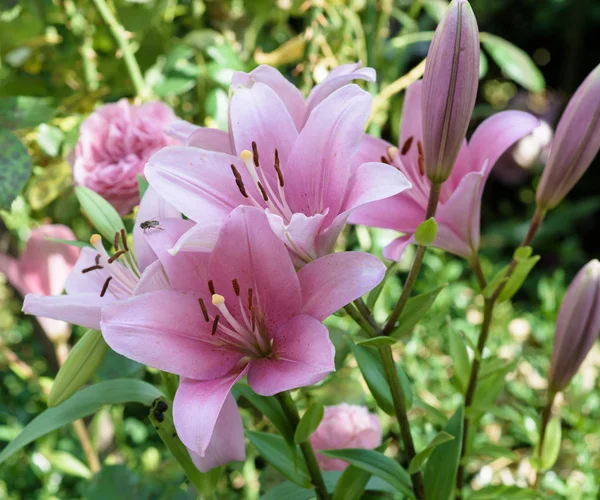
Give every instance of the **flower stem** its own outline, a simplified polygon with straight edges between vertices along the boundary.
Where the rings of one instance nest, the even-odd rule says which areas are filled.
[[[322,474],[313,449],[309,439],[299,445],[309,472],[318,500],[326,500],[329,498]],[[295,404],[288,390],[275,395],[280,404],[286,416],[295,430],[300,420],[300,418]]]
[[[427,247],[422,245],[418,245],[416,254],[400,297],[394,309],[390,315],[382,331],[383,335],[388,335],[393,329],[409,298],[419,273]],[[434,217],[436,212],[442,186],[442,183],[432,183],[431,186],[426,214],[424,220]]]
[[[538,457],[540,467],[543,454],[543,450],[544,442],[546,434],[547,427],[551,417],[552,413],[552,407],[556,396],[556,392],[550,392],[549,390],[547,398],[547,403],[541,413],[541,419],[540,434],[538,448]],[[540,485],[542,475],[538,469],[536,472],[536,477],[534,485],[534,489],[538,489]]]
[[[128,72],[137,95],[142,99],[146,99],[151,96],[146,85],[139,66],[126,36],[126,31],[108,6],[105,0],[92,0],[99,14],[107,25],[121,52]]]
[[[478,376],[481,365],[481,358],[489,335],[489,331],[495,305],[507,281],[505,279],[496,289],[489,298],[485,298],[484,311],[484,316],[478,340],[477,347],[478,352],[473,361],[468,383],[467,390],[465,394],[465,416],[463,422],[463,440],[459,465],[456,483],[457,489],[456,500],[462,499],[462,489],[464,484],[465,458],[467,452],[470,408],[473,404],[478,380]],[[546,211],[537,207],[530,223],[529,229],[519,246],[524,247],[529,245],[540,227],[545,215]],[[485,285],[485,279],[481,270],[478,256],[473,258],[471,263],[473,267],[479,283]],[[510,278],[517,265],[517,261],[513,258],[505,274],[505,278]]]

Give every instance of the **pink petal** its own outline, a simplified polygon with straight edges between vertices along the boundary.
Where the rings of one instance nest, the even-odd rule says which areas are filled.
[[[240,355],[229,351],[220,346],[214,345],[211,334],[211,323],[205,322],[198,301],[198,294],[193,295],[169,290],[149,293],[118,302],[104,308],[102,315],[101,329],[106,342],[117,352],[131,359],[168,372],[198,379],[211,379],[225,375],[238,362]]]
[[[273,67],[265,65],[260,65],[249,73],[254,81],[266,84],[275,92],[284,104],[293,120],[298,130],[300,130],[304,124],[307,106],[301,92],[278,71]]]
[[[413,234],[407,234],[403,236],[396,239],[386,246],[383,250],[383,254],[384,258],[394,261],[400,261],[404,251],[409,244],[415,243]]]
[[[278,215],[267,212],[267,216],[271,227],[275,234],[285,243],[293,258],[297,267],[300,267],[307,262],[318,257],[318,252],[316,243],[323,224],[324,215],[319,214],[308,217],[301,213],[297,213],[293,214],[290,223],[286,225],[282,218]]]
[[[52,296],[43,296],[32,294],[28,294],[25,298],[22,309],[24,313],[42,317],[65,321],[69,323],[83,326],[88,328],[99,329],[100,323],[101,310],[103,306],[111,303],[115,299],[107,294],[104,298],[100,298],[99,293],[79,293],[81,294]]]
[[[385,275],[386,268],[377,257],[361,252],[342,252],[328,255],[320,258],[304,266],[298,273],[303,299],[303,305],[302,312],[322,321],[329,316],[349,303],[368,292],[378,285]]]
[[[225,407],[224,423],[229,422],[233,424],[231,430],[233,441],[239,442],[241,422],[232,417],[233,408],[229,402],[225,408],[232,386],[246,373],[245,369],[212,380],[200,381],[187,378],[181,378],[174,401],[173,410],[174,423],[179,437],[184,444],[191,450],[202,457],[209,449],[219,419]],[[219,426],[217,440],[222,439],[222,426]],[[235,443],[229,442],[228,448]]]
[[[85,247],[81,250],[81,254],[74,267],[65,285],[65,289],[69,295],[84,293],[94,293],[99,297],[100,292],[106,279],[110,276],[106,269],[109,265],[103,255],[99,260],[99,264],[105,268],[85,273],[81,272],[87,268],[94,266],[96,263],[96,257],[98,254],[94,248]],[[108,294],[104,297],[107,297],[111,294]]]
[[[140,278],[138,283],[133,291],[133,295],[140,295],[146,293],[162,290],[167,290],[171,288],[169,280],[160,261],[157,260],[146,267]]]
[[[327,329],[321,322],[310,316],[302,314],[293,318],[281,326],[274,335],[273,348],[274,357],[250,360],[248,372],[248,382],[251,388],[258,394],[265,396],[270,396],[280,392],[306,386],[313,385],[323,380],[328,373],[335,370],[334,361],[335,350],[330,340]]]
[[[235,89],[230,102],[230,120],[235,149],[238,154],[243,150],[252,150],[252,141],[256,142],[261,164],[265,167],[272,167],[275,149],[277,149],[281,162],[284,166],[298,133],[295,125],[287,110],[285,105],[274,90],[262,83],[256,82],[249,88],[242,87]],[[272,172],[273,177],[276,175],[274,169],[267,168],[266,172]]]
[[[207,151],[189,147],[166,147],[154,154],[145,166],[145,174],[151,185],[158,193],[188,217],[196,222],[206,221],[211,222],[224,219],[234,207],[246,203],[236,184],[230,167],[233,163],[241,173],[246,168],[239,159],[226,154]]]
[[[202,472],[206,472],[218,466],[233,461],[245,461],[245,448],[243,428],[241,417],[235,399],[230,393],[226,398],[217,419],[211,438],[203,456],[188,448],[192,460],[198,469]]]
[[[156,255],[147,242],[141,224],[146,221],[157,220],[172,217],[181,217],[180,212],[158,195],[158,193],[149,185],[139,205],[133,230],[133,236],[135,255],[136,259],[141,270],[143,270],[149,265],[157,259]]]
[[[393,146],[386,141],[367,134],[364,134],[358,150],[353,159],[351,172],[355,172],[358,167],[364,163],[377,162],[381,161],[381,157],[388,158],[388,149]]]
[[[187,139],[185,146],[208,150],[209,151],[220,152],[232,155],[236,155],[232,147],[228,133],[217,129],[201,127],[191,134]]]
[[[341,65],[333,69],[323,81],[312,89],[307,100],[307,113],[310,114],[324,100],[337,90],[357,79],[372,82],[376,81],[376,71],[372,68],[366,67],[362,67],[362,62],[354,63]]]
[[[165,129],[165,133],[171,137],[177,140],[183,144],[193,132],[194,132],[201,127],[196,126],[183,120],[178,119],[171,122]]]
[[[328,225],[338,214],[342,205],[350,175],[350,164],[363,136],[363,128],[370,112],[371,96],[355,85],[347,85],[332,94],[314,109],[294,146],[284,173],[286,185],[286,195],[294,212],[302,212],[307,215],[315,215],[329,209],[326,221]]]
[[[169,251],[173,256],[180,252],[209,252],[213,250],[216,244],[222,225],[222,221],[216,221],[212,222],[204,222],[196,224],[186,231],[172,246]]]
[[[0,273],[4,275],[10,284],[15,288],[23,295],[30,293],[25,288],[20,275],[17,260],[5,254],[0,254]]]
[[[227,306],[233,315],[239,315],[240,303],[232,288],[232,280],[237,279],[244,297],[252,287],[255,300],[264,315],[267,329],[272,331],[299,312],[301,307],[301,294],[297,276],[285,246],[273,232],[270,227],[265,214],[261,209],[249,207],[237,207],[225,222],[209,263],[209,277],[214,283],[215,291],[225,297]]]

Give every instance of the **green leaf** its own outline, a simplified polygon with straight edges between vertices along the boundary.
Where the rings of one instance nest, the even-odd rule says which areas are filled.
[[[498,445],[489,443],[475,446],[470,450],[469,456],[478,457],[501,458],[508,458],[514,461],[518,460],[519,456],[512,450],[503,446]]]
[[[493,485],[482,488],[473,492],[469,495],[468,500],[490,500],[507,499],[516,500],[537,499],[541,498],[539,492],[526,488],[521,488],[517,486],[497,485]]]
[[[480,55],[479,77],[480,81],[481,80],[486,76],[488,69],[488,60],[484,53],[481,50]]]
[[[69,475],[86,479],[91,479],[92,473],[88,467],[73,455],[64,451],[53,451],[48,453],[43,453],[53,467],[66,474]]]
[[[526,259],[520,260],[508,280],[498,298],[498,302],[500,303],[510,299],[521,287],[530,272],[539,260],[541,256],[534,256]]]
[[[466,390],[471,369],[471,364],[469,360],[467,348],[462,336],[459,332],[456,332],[449,321],[447,323],[447,330],[449,345],[449,351],[453,364],[453,376],[462,394]]]
[[[64,137],[64,133],[57,127],[45,124],[40,124],[37,130],[37,142],[43,152],[49,156],[54,157],[58,156]]]
[[[422,319],[433,304],[438,295],[446,286],[445,284],[435,289],[413,297],[408,300],[398,320],[397,325],[390,336],[397,337],[410,330]]]
[[[394,460],[375,450],[359,449],[340,449],[338,450],[319,450],[319,453],[329,457],[345,460],[354,466],[367,471],[376,476],[386,481],[398,491],[411,498],[414,498],[412,491],[410,475]]]
[[[138,188],[140,197],[140,201],[142,199],[149,185],[148,181],[140,174],[137,174],[138,184]]]
[[[463,435],[463,426],[464,410],[462,404],[447,423],[444,430],[450,435],[454,437],[454,439],[436,447],[432,453],[425,467],[424,474],[424,478],[426,498],[430,498],[438,500],[447,500],[453,493],[460,457]]]
[[[84,497],[87,500],[124,499],[149,500],[149,492],[145,491],[144,482],[135,472],[122,465],[110,465],[102,468],[92,479],[85,490]]]
[[[84,385],[92,377],[102,362],[109,347],[104,340],[100,331],[96,330],[88,330],[85,334],[74,346],[64,363],[60,368],[56,376],[50,393],[48,399],[48,406],[52,408],[58,405],[70,397]]]
[[[416,473],[420,471],[424,462],[432,454],[436,447],[441,445],[456,438],[443,430],[436,435],[428,445],[411,460],[408,471],[411,475]]]
[[[0,129],[0,209],[8,210],[14,200],[22,191],[32,172],[32,161],[25,147],[15,135],[6,129]]]
[[[233,387],[233,392],[236,397],[242,396],[247,400],[263,415],[275,426],[288,444],[294,445],[294,430],[290,424],[278,401],[274,398],[261,396],[256,394],[246,385],[242,383],[238,383]]]
[[[143,381],[124,379],[118,379],[99,383],[83,389],[55,408],[51,408],[43,412],[30,422],[12,442],[0,452],[0,464],[17,451],[38,438],[78,419],[86,417],[94,413],[104,405],[124,404],[130,402],[135,402],[150,406],[155,399],[161,395],[160,391],[153,386]]]
[[[49,241],[51,241],[68,245],[74,246],[80,248],[91,247],[90,243],[73,240],[68,240],[56,238],[45,238]]]
[[[323,418],[324,414],[324,405],[316,403],[311,405],[304,414],[297,426],[294,436],[294,442],[297,444],[301,444],[305,442],[309,439],[311,434],[315,431]]]
[[[381,360],[377,352],[371,349],[354,344],[349,344],[352,350],[360,370],[370,391],[381,409],[390,415],[394,415],[394,406],[389,386],[386,380]],[[396,364],[396,369],[398,373],[404,394],[405,394],[407,408],[412,407],[412,391],[410,383],[404,371]]]
[[[51,100],[44,98],[21,96],[12,96],[8,97],[0,97],[0,128],[6,128],[12,130],[35,127],[41,123],[49,121],[55,115],[55,110],[51,104]]]
[[[396,339],[386,336],[380,336],[368,339],[355,342],[357,344],[363,346],[377,349],[378,348],[392,345],[398,342]]]
[[[435,240],[437,235],[437,224],[434,218],[431,217],[420,224],[417,228],[414,234],[416,242],[423,246],[428,246],[432,244]]]
[[[541,92],[545,87],[545,83],[543,75],[530,57],[521,49],[504,39],[488,33],[480,33],[480,40],[484,47],[506,76],[518,83],[528,90],[535,92]]]
[[[87,187],[79,186],[75,189],[75,193],[85,214],[104,238],[111,242],[114,240],[115,234],[124,228],[121,218],[112,205],[99,195]]]
[[[560,417],[554,416],[549,421],[546,429],[542,451],[541,459],[539,458],[539,444],[535,447],[533,463],[537,470],[548,470],[552,468],[556,462],[560,451],[561,439],[561,422]]]
[[[485,288],[482,293],[485,298],[490,298],[499,286],[509,280],[505,276],[509,266],[507,265],[500,269],[488,284]]]
[[[516,261],[520,261],[525,260],[532,256],[533,252],[533,250],[531,246],[526,246],[522,247],[522,246],[517,248],[514,252],[513,257]]]
[[[277,470],[289,480],[302,487],[307,488],[311,488],[311,480],[302,457],[299,449],[295,447],[295,456],[292,456],[290,448],[286,445],[285,441],[282,437],[275,435],[266,433],[251,431],[247,431],[246,435],[250,441],[257,449],[260,455],[272,465]]]

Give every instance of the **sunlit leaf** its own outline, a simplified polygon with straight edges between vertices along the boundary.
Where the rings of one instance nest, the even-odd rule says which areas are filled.
[[[14,199],[21,193],[31,174],[32,170],[32,161],[26,149],[19,139],[12,133],[5,129],[0,129],[0,209],[8,210]]]

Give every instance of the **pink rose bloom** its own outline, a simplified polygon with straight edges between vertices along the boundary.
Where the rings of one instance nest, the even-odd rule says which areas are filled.
[[[373,449],[380,445],[382,441],[382,430],[377,416],[369,412],[367,408],[363,406],[346,404],[326,407],[323,419],[311,437],[311,442],[315,450],[342,449],[352,448]],[[343,470],[347,467],[348,463],[340,459],[333,459],[317,453],[316,455],[318,463],[323,470]]]
[[[165,134],[164,129],[176,118],[170,107],[160,102],[147,103],[140,106],[130,105],[126,99],[122,99],[117,103],[103,105],[86,119],[81,125],[79,138],[72,160],[75,184],[86,186],[99,194],[112,204],[121,215],[127,214],[139,201],[138,181],[137,174],[143,174],[143,169],[149,157],[162,147],[177,143]]]
[[[24,296],[30,293],[45,295],[57,295],[62,292],[66,281],[78,258],[80,250],[74,246],[47,240],[49,238],[75,240],[73,233],[69,228],[63,225],[45,225],[32,230],[24,252],[16,259],[0,253],[0,273],[4,274],[9,282]],[[69,325],[63,321],[46,318],[37,318],[48,337],[52,340],[56,340],[62,336],[67,337],[69,333]]]

